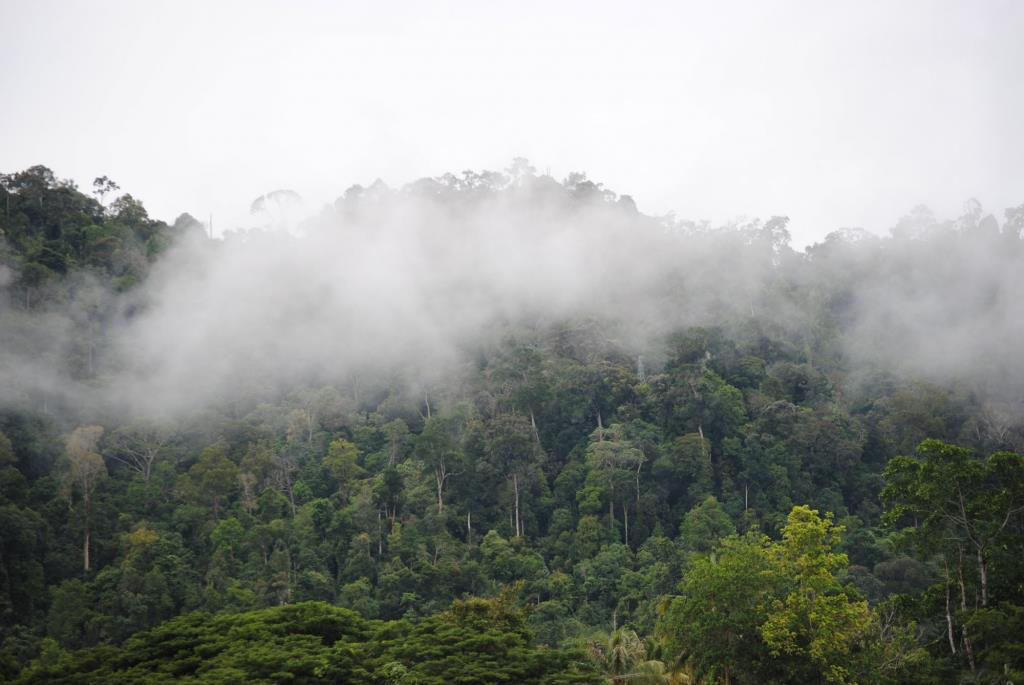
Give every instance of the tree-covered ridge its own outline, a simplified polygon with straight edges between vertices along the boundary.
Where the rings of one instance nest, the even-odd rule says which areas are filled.
[[[2,237],[6,262],[13,261],[17,269],[16,279],[9,286],[23,298],[25,309],[33,309],[42,299],[55,296],[56,282],[60,277],[76,271],[86,271],[111,280],[118,289],[127,288],[145,278],[148,265],[162,253],[177,233],[199,228],[198,222],[186,215],[181,216],[173,227],[149,217],[142,203],[129,194],[116,195],[120,187],[105,176],[95,179],[91,196],[80,192],[73,182],[57,178],[51,170],[41,165],[20,172],[0,175],[0,201],[3,205]]]
[[[268,609],[316,600],[352,610],[306,609],[351,624],[363,659],[378,653],[410,670],[420,654],[398,644],[443,632],[440,622],[515,587],[514,606],[530,609],[498,632],[520,635],[490,668],[530,668],[579,647],[610,682],[940,682],[1010,678],[1019,673],[1024,535],[1021,495],[1020,361],[1003,343],[1013,331],[1012,267],[1021,261],[1019,210],[1009,210],[1002,225],[973,206],[953,223],[914,213],[887,240],[839,233],[800,254],[788,247],[782,218],[719,229],[640,215],[632,203],[579,176],[560,183],[518,166],[505,175],[469,174],[421,181],[404,189],[353,188],[308,231],[364,227],[366,215],[386,233],[391,198],[427,197],[431,211],[469,215],[487,203],[526,202],[532,214],[593,221],[595,242],[628,228],[669,252],[684,245],[698,256],[651,284],[620,280],[583,311],[510,316],[428,374],[411,359],[318,373],[283,359],[279,370],[258,367],[219,396],[162,416],[125,411],[104,399],[124,388],[119,328],[154,307],[150,278],[188,256],[229,252],[233,239],[259,243],[266,235],[212,241],[185,218],[176,230],[87,197],[40,168],[4,177],[3,251],[0,369],[20,382],[39,369],[61,367],[52,384],[3,395],[0,417],[0,667],[7,678],[35,659],[38,674],[83,672],[122,662],[138,631],[250,629],[263,636]],[[267,655],[294,648],[296,668],[328,668],[341,654],[323,652],[304,627],[296,637],[268,638]],[[924,320],[957,341],[991,323],[991,340],[978,342],[971,360],[942,356],[947,344],[920,337]],[[117,258],[103,263],[77,236],[89,226],[118,227]],[[638,292],[657,313],[687,310],[679,319],[615,318]],[[921,309],[876,309],[879,281]],[[262,638],[229,657],[257,668]],[[45,241],[67,267],[63,273],[39,261]],[[480,659],[459,661],[467,682],[480,682]],[[38,288],[23,279],[37,262],[50,270]],[[551,671],[509,671],[508,681],[556,673]],[[933,293],[957,299],[943,317]],[[524,227],[524,241],[557,223]],[[889,348],[901,340],[914,348],[900,358]],[[391,662],[358,662],[371,674]],[[148,253],[154,234],[168,242]],[[174,249],[192,239],[200,251]]]

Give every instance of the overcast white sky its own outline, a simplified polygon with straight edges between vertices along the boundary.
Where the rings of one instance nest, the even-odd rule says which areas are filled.
[[[224,229],[246,222],[250,201],[268,190],[291,187],[313,202],[331,201],[350,185],[380,178],[393,185],[448,171],[504,167],[513,156],[523,156],[558,178],[579,169],[618,192],[632,194],[643,211],[723,221],[736,216],[789,214],[796,244],[804,245],[843,225],[884,232],[911,206],[925,202],[943,216],[957,216],[965,199],[976,196],[991,212],[1024,202],[1024,2],[1009,0],[863,2],[398,2],[70,2],[0,0],[0,172],[42,163],[85,186],[104,173],[145,202],[152,215],[169,220],[185,210]]]

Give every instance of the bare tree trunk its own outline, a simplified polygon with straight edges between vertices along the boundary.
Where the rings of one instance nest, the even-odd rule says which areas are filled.
[[[950,590],[949,586],[950,582],[948,565],[948,561],[945,566],[946,594],[945,598],[946,602],[945,613],[947,625],[947,635],[952,654],[956,656],[957,652],[955,645],[953,622],[950,605]]]
[[[471,516],[471,512],[467,509],[467,544],[472,544],[472,531]]]
[[[446,476],[444,473],[444,468],[443,465],[435,469],[435,479],[437,487],[437,493],[438,513],[439,515],[443,513],[443,487]]]
[[[517,537],[521,536],[519,501],[519,494],[517,473],[513,473],[513,477],[515,501],[515,528]]]
[[[84,533],[83,556],[84,568],[85,572],[90,570],[90,543],[91,533],[88,522],[86,522]]]
[[[977,559],[978,563],[981,587],[981,601],[983,607],[987,607],[988,601],[987,567],[987,566],[983,551],[980,547],[977,550]]]
[[[90,483],[86,481],[83,485],[83,521],[84,525],[83,538],[83,567],[86,572],[91,571],[90,554],[91,533],[90,520],[90,506],[91,502],[90,495]]]
[[[960,556],[958,570],[958,576],[961,598],[961,609],[965,614],[967,610],[965,584],[963,570],[963,548],[959,547]],[[964,650],[968,658],[970,668],[973,673],[976,670],[972,647],[967,631],[966,625],[961,625],[961,634]]]

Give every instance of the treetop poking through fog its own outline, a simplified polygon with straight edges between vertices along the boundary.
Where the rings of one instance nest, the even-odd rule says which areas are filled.
[[[578,167],[638,197],[642,210],[657,214],[672,210],[722,223],[733,217],[788,214],[794,245],[803,248],[838,227],[859,226],[881,235],[908,205],[925,203],[942,216],[957,216],[962,199],[975,196],[997,210],[1017,202],[1024,183],[1024,92],[1022,88],[1024,4],[1010,0],[919,0],[812,3],[801,0],[704,2],[586,3],[347,2],[251,0],[2,2],[6,33],[0,44],[0,64],[16,65],[1,76],[11,105],[0,109],[0,166],[10,170],[45,162],[85,187],[100,170],[142,198],[155,216],[172,217],[184,207],[204,221],[212,212],[216,230],[245,224],[251,200],[262,191],[287,187],[322,205],[352,183],[380,177],[393,184],[450,170],[487,167],[521,155],[560,178]]]
[[[5,403],[89,397],[97,405],[155,413],[181,412],[215,400],[257,397],[291,382],[349,384],[358,373],[401,373],[427,387],[508,336],[542,346],[568,331],[588,340],[584,346],[660,365],[665,336],[684,326],[720,326],[749,338],[768,330],[785,338],[811,362],[826,356],[851,372],[871,368],[938,378],[968,378],[996,392],[1024,379],[1024,363],[1014,350],[1024,331],[1024,205],[1006,210],[999,219],[971,201],[958,219],[940,221],[920,207],[898,221],[888,238],[842,230],[800,253],[790,248],[785,216],[720,226],[642,214],[628,195],[619,195],[579,173],[558,182],[519,159],[505,172],[471,172],[424,179],[394,190],[381,182],[353,187],[312,217],[293,223],[288,211],[300,198],[289,191],[270,192],[253,203],[267,227],[213,239],[187,214],[170,226],[148,218],[142,204],[130,196],[89,198],[41,167],[4,177],[2,194],[7,213],[1,284],[5,291],[0,369]]]

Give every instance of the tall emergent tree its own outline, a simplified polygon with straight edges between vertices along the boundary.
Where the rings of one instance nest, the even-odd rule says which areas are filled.
[[[94,493],[100,481],[107,476],[107,470],[102,456],[96,451],[98,442],[104,431],[103,427],[96,425],[77,427],[68,437],[65,443],[69,466],[65,486],[65,491],[69,502],[69,506],[73,506],[74,493],[78,492],[80,516],[83,528],[83,567],[86,572],[91,569],[90,558],[92,505]]]

